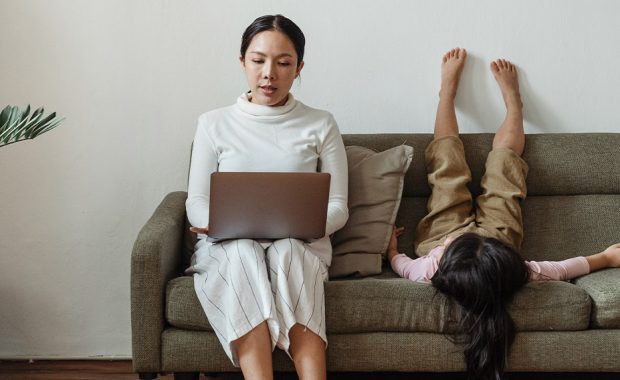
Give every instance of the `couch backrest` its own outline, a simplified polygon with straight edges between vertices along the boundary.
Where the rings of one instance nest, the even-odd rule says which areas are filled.
[[[595,253],[620,240],[620,134],[585,133],[581,134],[534,134],[526,136],[526,148],[523,156],[530,168],[527,181],[528,195],[522,206],[523,210],[525,237],[521,253],[526,259],[555,260]],[[424,149],[432,139],[432,134],[343,134],[345,145],[359,145],[381,151],[403,143],[414,147],[414,158],[406,176],[402,202],[397,219],[397,225],[404,225],[408,232],[401,240],[401,247],[408,255],[413,256],[412,244],[415,227],[426,211],[426,202],[430,192],[427,182],[424,161]],[[492,146],[493,134],[465,134],[461,136],[465,146],[466,156],[472,172],[472,182],[469,187],[474,197],[480,193],[479,181],[484,171],[486,157]]]

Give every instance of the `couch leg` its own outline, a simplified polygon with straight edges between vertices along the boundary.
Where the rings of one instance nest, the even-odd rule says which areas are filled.
[[[199,380],[200,373],[198,372],[175,372],[174,375],[174,379],[177,380]]]
[[[149,380],[156,379],[158,376],[158,374],[153,372],[140,372],[139,374],[138,372],[139,379],[144,380]]]

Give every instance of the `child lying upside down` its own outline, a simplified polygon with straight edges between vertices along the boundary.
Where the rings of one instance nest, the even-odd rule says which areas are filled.
[[[528,167],[522,156],[525,142],[522,108],[516,68],[511,62],[501,59],[492,62],[491,70],[500,88],[507,110],[505,119],[494,137],[492,149],[487,158],[485,174],[481,180],[482,194],[474,201],[467,185],[471,180],[471,173],[465,159],[464,148],[460,139],[454,103],[460,77],[466,58],[466,50],[457,48],[446,53],[443,58],[441,86],[433,140],[425,151],[428,180],[432,193],[428,201],[428,214],[421,220],[416,229],[415,250],[419,258],[413,259],[397,251],[397,237],[403,233],[403,228],[394,228],[388,250],[388,256],[393,270],[401,276],[414,281],[430,283],[452,302],[460,305],[459,342],[463,345],[468,374],[475,379],[501,379],[509,350],[515,336],[515,326],[506,308],[514,294],[529,281],[550,280],[568,280],[606,267],[620,267],[620,244],[615,244],[598,254],[555,262],[525,262],[518,253],[523,237],[523,231],[520,201],[525,198]]]

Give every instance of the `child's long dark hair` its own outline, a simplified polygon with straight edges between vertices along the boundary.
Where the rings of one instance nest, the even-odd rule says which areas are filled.
[[[496,239],[483,237],[473,233],[467,233],[458,237],[447,247],[439,264],[439,268],[431,280],[434,287],[460,306],[461,317],[455,342],[463,345],[467,370],[472,378],[484,380],[498,380],[502,378],[508,354],[515,337],[515,325],[507,310],[507,305],[517,291],[528,282],[529,272],[523,260],[517,252]]]

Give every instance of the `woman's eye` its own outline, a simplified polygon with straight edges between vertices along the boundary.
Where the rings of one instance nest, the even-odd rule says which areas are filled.
[[[290,62],[279,62],[279,65],[284,66],[289,66],[290,64]]]
[[[254,63],[259,64],[265,63],[264,62],[263,60],[255,59],[251,61]]]

